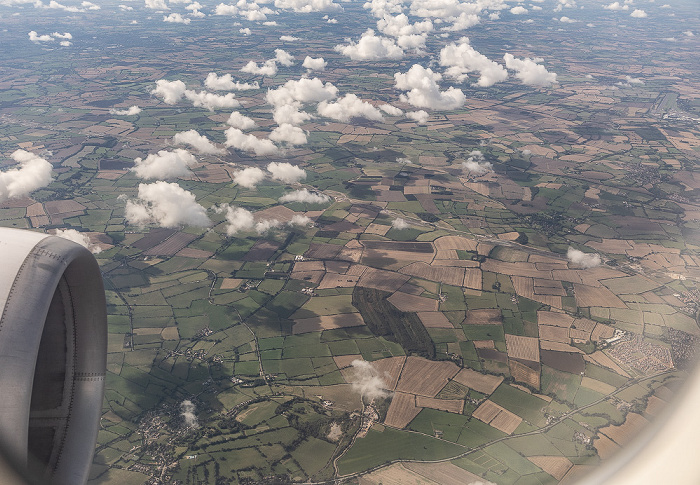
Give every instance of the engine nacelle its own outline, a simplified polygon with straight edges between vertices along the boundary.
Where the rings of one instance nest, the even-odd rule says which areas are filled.
[[[62,238],[28,231],[0,228],[0,396],[0,441],[7,458],[19,468],[25,467],[30,474],[45,483],[72,485],[86,483],[93,456],[102,408],[106,362],[107,324],[105,294],[99,267],[94,257],[86,248]]]

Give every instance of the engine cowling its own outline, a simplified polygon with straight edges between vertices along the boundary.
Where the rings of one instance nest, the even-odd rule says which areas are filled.
[[[28,231],[0,228],[0,420],[0,442],[8,460],[20,470],[24,469],[44,483],[73,484],[86,483],[93,456],[102,408],[106,362],[107,324],[105,294],[99,267],[94,257],[86,248],[62,238]]]

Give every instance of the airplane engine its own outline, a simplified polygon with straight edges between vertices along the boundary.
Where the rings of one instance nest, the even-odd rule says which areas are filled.
[[[100,270],[95,258],[86,248],[62,238],[28,231],[0,228],[0,446],[5,455],[4,464],[12,463],[19,472],[41,483],[62,484],[82,484],[86,482],[93,456],[102,408],[106,362],[106,301]],[[0,483],[15,483],[12,470],[0,463]]]

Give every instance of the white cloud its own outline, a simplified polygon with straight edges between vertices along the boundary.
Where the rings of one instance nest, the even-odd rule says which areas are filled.
[[[241,207],[229,206],[228,204],[224,204],[215,210],[218,212],[226,212],[225,216],[228,223],[226,227],[226,232],[229,237],[233,236],[239,232],[252,230],[255,225],[254,215],[249,211]]]
[[[313,221],[308,217],[303,215],[297,214],[295,214],[287,224],[291,226],[296,225],[307,225],[312,223]]]
[[[458,31],[465,30],[479,23],[480,21],[478,15],[471,13],[462,12],[459,16],[448,19],[453,24],[441,28],[440,31]],[[491,14],[492,18],[490,19],[495,20],[499,18],[498,12]]]
[[[424,108],[448,110],[459,108],[464,105],[466,98],[464,94],[461,90],[450,87],[445,91],[440,91],[438,83],[443,78],[440,74],[432,71],[430,68],[424,68],[420,65],[414,64],[407,73],[395,73],[394,75],[396,88],[402,90],[409,92],[401,95],[401,100],[419,108]]]
[[[166,3],[165,0],[145,0],[145,7],[155,10],[169,10],[169,8]]]
[[[402,110],[389,104],[384,104],[378,107],[380,109],[386,113],[391,116],[400,116],[404,113],[403,112]]]
[[[646,12],[644,10],[640,9],[635,9],[630,15],[631,17],[636,18],[645,18],[648,16]]]
[[[322,71],[326,69],[327,63],[323,57],[315,58],[308,56],[307,55],[303,62],[302,66],[310,71]]]
[[[176,183],[168,183],[161,180],[151,184],[139,184],[138,191],[138,198],[134,200],[127,200],[125,210],[125,217],[129,223],[142,227],[148,224],[155,224],[161,227],[174,228],[184,225],[189,225],[201,227],[206,227],[210,225],[210,221],[206,214],[206,210],[196,202],[194,194],[183,189]]]
[[[241,72],[249,73],[255,75],[269,76],[270,77],[277,75],[277,64],[274,59],[265,61],[260,67],[255,61],[249,61],[245,66],[240,69]]]
[[[44,42],[52,42],[56,40],[50,35],[46,34],[42,35],[38,35],[36,31],[29,31],[28,36],[30,41],[35,43]]]
[[[181,414],[183,417],[185,422],[185,426],[189,428],[199,428],[198,420],[194,412],[196,408],[193,403],[189,400],[184,400],[180,405]]]
[[[270,173],[273,179],[281,181],[288,184],[299,182],[301,180],[307,177],[305,170],[286,162],[271,162],[267,167],[267,169]]]
[[[290,54],[282,49],[275,49],[275,61],[280,64],[287,67],[294,65],[294,57]]]
[[[257,126],[254,120],[234,110],[229,117],[226,123],[231,126],[238,129],[242,130],[246,130],[254,128]]]
[[[259,89],[259,84],[257,81],[252,83],[243,83],[236,81],[234,82],[231,74],[227,74],[220,76],[213,72],[210,72],[205,80],[205,86],[209,89],[215,91],[227,91],[234,90],[238,91],[245,90]]]
[[[70,40],[74,37],[71,36],[73,35],[68,32],[66,32],[62,34],[58,32],[55,32],[50,35],[54,37],[54,38]]]
[[[467,171],[473,174],[478,175],[482,175],[493,171],[493,165],[489,162],[485,161],[485,158],[482,152],[478,150],[473,150],[470,154],[469,158],[464,162],[462,164],[462,168]]]
[[[272,131],[269,136],[269,139],[275,142],[280,143],[284,142],[290,145],[302,145],[307,143],[307,137],[305,132],[300,128],[291,124],[281,124]]]
[[[391,394],[386,390],[388,386],[378,370],[369,362],[360,359],[352,361],[353,371],[349,379],[353,390],[361,395],[367,401],[371,401],[375,399],[388,397]]]
[[[327,11],[335,11],[342,10],[342,7],[330,0],[275,0],[275,6],[282,9],[296,11],[294,12],[305,13]]]
[[[132,11],[134,10],[133,7],[121,4],[120,3],[119,8],[123,11]]]
[[[33,153],[21,149],[11,153],[11,158],[19,163],[20,167],[9,169],[4,171],[0,171],[0,201],[17,197],[22,197],[27,195],[33,191],[46,186],[50,184],[52,180],[52,165],[45,159],[38,156]]]
[[[285,42],[295,42],[301,40],[300,38],[292,36],[286,35],[282,35],[279,39]]]
[[[242,170],[234,172],[234,177],[233,175],[234,182],[246,188],[250,189],[254,189],[265,177],[265,173],[262,169],[255,167],[248,167]]]
[[[394,219],[392,223],[392,227],[399,230],[403,230],[408,228],[411,226],[405,220],[401,218],[396,218],[398,219]]]
[[[361,100],[354,94],[350,93],[340,98],[335,102],[322,101],[317,108],[319,115],[347,123],[353,118],[364,118],[375,121],[383,121],[383,117],[379,109],[368,103]]]
[[[515,15],[520,15],[528,13],[528,10],[525,8],[519,5],[510,9],[510,12]]]
[[[416,111],[412,111],[406,112],[406,117],[416,122],[420,125],[426,125],[430,115],[426,111],[422,110],[418,110]]]
[[[331,82],[324,83],[317,78],[302,78],[298,80],[289,80],[282,86],[276,89],[268,91],[266,98],[268,102],[274,106],[278,106],[292,103],[296,101],[303,103],[327,101],[336,97],[338,90]]]
[[[336,24],[338,23],[337,19],[333,18],[329,18],[331,19],[327,19],[327,23],[332,24]]]
[[[155,154],[150,154],[145,159],[139,158],[135,158],[135,166],[131,169],[139,178],[146,179],[163,179],[181,177],[191,174],[190,167],[194,166],[197,162],[196,158],[186,150],[182,149],[176,149],[173,151],[162,150]]]
[[[240,102],[235,99],[235,95],[232,93],[228,93],[224,95],[220,95],[203,91],[197,92],[190,90],[185,90],[184,95],[187,99],[191,101],[195,107],[203,107],[210,111],[214,111],[215,109],[232,108],[240,107]]]
[[[394,60],[403,58],[404,54],[403,49],[395,43],[393,39],[376,35],[372,29],[368,29],[361,37],[357,44],[348,38],[349,45],[336,45],[334,50],[353,60],[382,60],[389,59]]]
[[[133,116],[137,115],[142,111],[140,107],[135,105],[125,109],[121,110],[119,109],[113,108],[109,110],[110,114],[118,116]]]
[[[316,204],[321,204],[329,202],[331,198],[323,193],[311,192],[308,189],[304,188],[286,194],[279,199],[280,203],[297,202]]]
[[[567,251],[567,257],[570,262],[585,269],[586,269],[598,266],[601,264],[601,259],[600,255],[593,253],[585,253],[579,250],[569,247]]]
[[[156,88],[150,93],[162,98],[164,103],[171,105],[176,104],[182,97],[187,89],[185,83],[179,80],[173,81],[168,81],[164,79],[156,80]]]
[[[247,28],[243,28],[239,29],[239,33],[243,34],[245,36],[250,36],[252,33],[251,29],[246,27]]]
[[[464,37],[459,40],[459,44],[452,43],[444,47],[440,53],[440,66],[449,66],[445,74],[460,81],[464,81],[467,77],[467,73],[476,71],[479,72],[480,76],[476,84],[481,87],[489,87],[496,83],[501,82],[506,80],[508,75],[506,70],[499,64],[489,59],[485,56],[477,51],[471,46],[467,37]]]
[[[626,75],[624,81],[616,83],[616,85],[621,86],[626,86],[628,87],[634,85],[641,85],[645,84],[643,80]]]
[[[544,60],[540,58],[525,58],[521,60],[508,53],[503,56],[507,68],[516,71],[515,76],[527,85],[547,87],[556,82],[557,74],[548,72],[545,67],[537,63]]]
[[[101,248],[97,245],[91,243],[89,236],[78,231],[74,229],[57,229],[54,235],[69,240],[78,244],[84,247],[89,250],[94,254],[97,254],[101,252]]]
[[[196,130],[192,129],[185,132],[181,132],[174,135],[173,140],[174,144],[187,144],[191,146],[200,153],[205,154],[223,154],[227,151],[214,145],[206,136],[199,134]]]
[[[385,13],[381,19],[377,21],[377,27],[379,31],[386,35],[397,38],[403,36],[426,33],[433,31],[433,22],[429,19],[411,24],[408,17],[404,13],[394,16]]]
[[[605,9],[615,11],[626,10],[630,9],[628,5],[622,5],[617,1],[603,7]]]
[[[244,134],[239,128],[232,127],[225,130],[226,140],[226,146],[232,147],[241,150],[252,152],[258,156],[270,155],[278,152],[278,148],[269,139],[260,139],[251,134]]]
[[[163,17],[163,22],[175,23],[179,23],[187,25],[191,22],[190,18],[183,17],[180,13],[172,13],[168,15]]]
[[[284,124],[299,125],[304,123],[304,122],[313,118],[313,116],[305,111],[301,111],[301,102],[295,101],[288,104],[279,105],[274,107],[273,112],[273,120],[280,125]]]
[[[565,23],[575,23],[578,21],[565,16],[562,16],[559,20],[560,22]]]
[[[692,31],[688,30],[686,31],[684,31],[683,34],[688,37],[694,37],[695,35]]]

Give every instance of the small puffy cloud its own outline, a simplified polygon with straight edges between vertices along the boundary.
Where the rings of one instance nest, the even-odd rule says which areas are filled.
[[[625,80],[617,83],[615,84],[619,86],[624,86],[628,87],[634,85],[641,85],[645,84],[643,80],[626,75]]]
[[[598,266],[601,264],[601,259],[600,255],[593,253],[585,253],[579,250],[569,247],[567,251],[567,257],[569,261],[573,264],[581,267],[584,269],[586,269]]]
[[[52,165],[45,159],[38,156],[33,153],[21,149],[11,153],[11,158],[20,164],[20,168],[14,168],[3,171],[0,171],[0,201],[17,197],[22,197],[27,195],[33,191],[46,186],[50,184],[52,180]]]
[[[69,240],[78,244],[90,250],[93,254],[97,254],[101,252],[101,248],[97,245],[91,243],[89,236],[78,231],[74,229],[57,229],[54,235]]]
[[[243,34],[245,36],[250,36],[252,33],[251,29],[246,27],[247,28],[243,28],[239,29],[239,33]]]
[[[515,15],[520,15],[528,13],[528,10],[525,8],[519,5],[510,9],[510,12]]]
[[[216,91],[229,91],[234,90],[238,91],[255,89],[259,89],[259,82],[247,83],[243,83],[236,81],[234,82],[231,74],[227,74],[220,76],[213,72],[210,72],[205,80],[205,85],[208,89]]]
[[[282,35],[279,39],[285,42],[295,42],[301,40],[300,38],[292,36],[286,35]]]
[[[336,97],[338,90],[331,82],[324,83],[317,78],[302,78],[298,80],[289,80],[282,86],[276,89],[268,91],[266,98],[267,102],[275,106],[290,104],[296,101],[303,103],[327,101]]]
[[[459,16],[450,18],[451,25],[443,27],[441,27],[440,31],[460,31],[465,30],[473,26],[478,24],[480,21],[478,15],[471,13],[462,12]],[[500,17],[497,11],[491,14],[491,20],[496,20]]]
[[[191,101],[195,107],[203,107],[210,111],[227,108],[235,108],[240,106],[240,102],[235,98],[233,93],[228,93],[225,95],[220,95],[203,91],[198,92],[191,90],[185,90],[184,95],[187,99]]]
[[[133,116],[137,115],[142,111],[140,107],[136,106],[132,106],[128,108],[120,110],[120,109],[113,108],[109,110],[110,114],[118,116]]]
[[[246,188],[250,189],[254,189],[265,177],[265,173],[262,169],[255,167],[249,167],[242,170],[234,172],[233,178],[234,182]]]
[[[559,20],[560,22],[565,23],[575,23],[578,21],[565,16],[562,16]]]
[[[468,172],[475,175],[482,175],[493,171],[493,165],[489,162],[485,161],[485,158],[482,152],[478,150],[473,150],[470,154],[469,158],[464,162],[462,164],[462,168]]]
[[[302,66],[310,71],[324,71],[327,64],[323,57],[315,58],[308,56],[307,55],[303,62]]]
[[[189,400],[184,400],[180,405],[181,416],[183,417],[186,427],[191,428],[198,428],[199,426],[197,417],[194,413],[196,409],[194,404]]]
[[[297,202],[316,204],[321,204],[329,202],[332,199],[326,195],[321,193],[311,192],[308,189],[304,188],[286,194],[279,199],[280,203]]]
[[[630,15],[631,17],[636,18],[645,18],[648,16],[646,12],[644,10],[640,9],[635,9]]]
[[[400,116],[404,113],[403,112],[402,110],[389,104],[384,104],[378,107],[380,109],[386,113],[391,116]]]
[[[261,139],[251,134],[244,134],[239,128],[232,127],[225,130],[226,140],[226,146],[232,147],[240,150],[252,152],[258,156],[270,155],[278,152],[278,149],[274,143],[267,139]]]
[[[464,105],[466,98],[462,91],[453,87],[448,88],[446,91],[440,91],[438,83],[443,78],[440,74],[432,71],[430,68],[425,68],[415,63],[406,73],[395,73],[394,75],[396,88],[408,92],[401,95],[401,100],[419,108],[424,108],[450,110],[458,108]]]
[[[392,223],[392,227],[395,229],[402,230],[409,228],[411,226],[405,220],[401,218],[396,218],[398,219],[394,219]]]
[[[150,9],[157,10],[169,10],[169,8],[166,3],[165,0],[145,0],[145,7]]]
[[[38,35],[36,31],[29,31],[28,36],[30,41],[35,43],[44,42],[52,42],[56,40],[50,35],[46,34],[42,35]]]
[[[120,4],[119,7],[122,11],[133,11],[133,7],[122,4]]]
[[[181,14],[177,13],[172,13],[168,15],[163,17],[163,22],[175,23],[179,23],[187,25],[191,22],[190,18],[183,17]]]
[[[214,210],[217,212],[225,212],[225,216],[228,223],[226,227],[227,236],[231,237],[242,231],[249,231],[253,229],[255,225],[255,221],[252,212],[240,207],[230,206],[228,204],[224,204]]]
[[[63,33],[55,32],[51,34],[52,37],[60,39],[70,40],[74,37],[68,32]]]
[[[440,53],[440,65],[449,67],[444,74],[460,81],[462,81],[467,78],[467,73],[472,72],[478,72],[480,76],[476,84],[481,87],[488,87],[506,80],[508,75],[506,69],[477,51],[471,46],[467,37],[464,37],[459,40],[459,44],[452,43],[444,47]]]
[[[292,102],[292,103],[275,106],[273,110],[273,118],[275,122],[281,125],[284,124],[299,125],[313,118],[313,116],[305,111],[301,111],[301,103],[297,101]]]
[[[288,225],[292,226],[297,225],[308,225],[312,223],[313,221],[308,217],[303,215],[297,214],[295,214],[288,223]]]
[[[180,177],[191,174],[190,167],[194,166],[197,162],[196,158],[190,153],[183,149],[176,149],[173,151],[162,150],[155,154],[150,154],[145,159],[139,158],[135,158],[135,166],[131,169],[139,178],[146,179],[164,179]]]
[[[337,19],[333,18],[329,18],[328,20],[327,18],[327,23],[332,24],[336,24],[338,23]]]
[[[303,179],[305,179],[307,175],[305,170],[286,162],[273,162],[268,164],[267,169],[270,173],[273,179],[289,184],[298,182]]]
[[[402,48],[396,44],[394,40],[388,37],[376,36],[374,30],[368,29],[361,37],[359,41],[356,43],[348,39],[349,45],[336,45],[334,50],[353,60],[384,60],[389,59],[394,60],[403,58],[404,52]]]
[[[529,59],[531,58],[518,59],[508,53],[503,56],[507,68],[516,71],[515,76],[523,82],[524,84],[534,86],[547,87],[556,82],[557,74],[548,72],[545,67],[539,64],[543,59],[539,58]]]
[[[692,31],[688,30],[686,31],[684,31],[683,34],[684,35],[688,37],[694,37],[695,35]]]
[[[352,361],[352,371],[349,379],[353,390],[361,395],[367,401],[371,401],[375,399],[388,397],[391,394],[386,390],[388,386],[385,380],[379,371],[374,367],[372,363],[360,359]]]
[[[163,100],[164,103],[171,105],[176,104],[183,96],[187,89],[185,83],[179,80],[173,81],[169,81],[162,79],[156,81],[156,88],[150,92]]]
[[[205,136],[199,134],[196,130],[192,129],[185,132],[181,132],[174,135],[173,140],[174,144],[186,144],[191,146],[200,153],[205,154],[222,154],[226,152],[225,150],[216,146]]]
[[[250,61],[239,71],[255,75],[269,76],[271,77],[277,75],[277,65],[276,60],[273,59],[265,61],[260,67],[255,61]]]
[[[429,19],[411,24],[409,18],[403,13],[393,16],[387,13],[385,13],[380,20],[377,21],[377,27],[379,31],[386,35],[397,38],[403,36],[426,33],[433,31],[433,22]]]
[[[617,1],[614,2],[609,4],[603,7],[605,9],[615,11],[626,10],[630,9],[628,5],[622,5]]]
[[[302,145],[307,143],[307,137],[305,132],[300,128],[291,124],[284,123],[275,128],[270,134],[269,139],[275,142],[280,143],[284,142],[290,145]]]
[[[342,10],[342,8],[331,0],[275,0],[275,6],[278,8],[288,10],[292,10],[299,13],[306,13],[326,11],[335,11]]]
[[[150,184],[139,184],[138,191],[138,196],[136,200],[127,200],[125,210],[125,218],[131,224],[143,227],[149,224],[155,224],[161,227],[176,228],[182,225],[188,225],[200,227],[206,227],[210,225],[210,221],[206,214],[206,210],[196,202],[194,194],[181,188],[177,183],[170,183],[161,181]]]
[[[422,110],[418,110],[416,111],[412,111],[406,112],[406,117],[416,122],[420,125],[426,125],[430,115],[426,111]]]
[[[254,120],[234,110],[229,117],[226,123],[231,126],[240,130],[246,130],[254,128],[257,126]]]
[[[379,109],[368,103],[361,100],[354,94],[350,93],[334,102],[321,101],[317,108],[319,115],[347,123],[353,118],[363,118],[375,121],[382,121],[383,117]]]
[[[284,66],[288,67],[293,65],[294,57],[290,54],[282,49],[275,49],[275,56],[274,60],[278,63]]]

